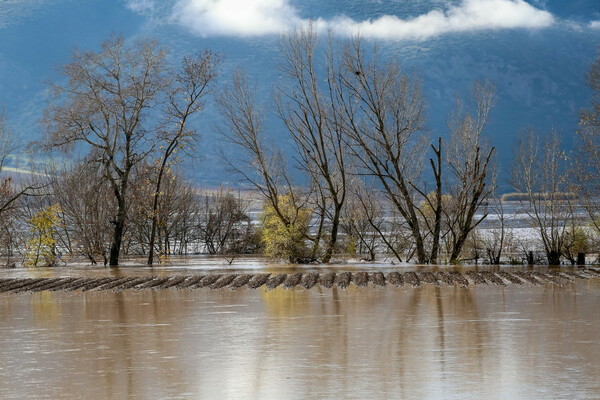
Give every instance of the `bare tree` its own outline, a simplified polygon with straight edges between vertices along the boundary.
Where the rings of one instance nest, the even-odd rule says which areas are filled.
[[[47,134],[45,148],[71,149],[76,143],[82,143],[96,155],[95,161],[110,184],[117,203],[116,212],[111,221],[114,227],[109,260],[110,265],[118,265],[123,236],[126,226],[130,177],[133,168],[145,159],[152,150],[155,142],[155,130],[152,126],[154,119],[149,117],[150,110],[160,103],[170,82],[170,76],[166,62],[166,50],[159,47],[156,41],[144,40],[128,46],[122,37],[112,37],[103,43],[99,52],[83,52],[76,50],[72,57],[72,61],[63,68],[62,72],[66,80],[59,83],[51,84],[55,97],[47,109],[44,120]]]
[[[576,225],[575,219],[571,220],[565,234],[565,239],[563,243],[562,254],[572,265],[579,264],[585,264],[585,255],[591,248],[591,244],[593,241],[593,235],[589,234],[586,230],[581,227]],[[584,257],[580,258],[582,254]]]
[[[383,196],[379,199],[392,206],[388,214],[398,216],[395,224],[388,224],[386,234],[380,234],[381,240],[400,261],[397,240],[387,240],[397,233],[403,238],[407,226],[415,247],[408,255],[410,259],[415,253],[418,263],[437,262],[440,251],[443,206],[442,195],[444,157],[452,175],[450,186],[454,205],[445,215],[451,234],[451,260],[456,261],[469,234],[486,216],[474,220],[475,214],[488,197],[487,178],[488,166],[494,150],[486,147],[480,137],[493,101],[493,85],[478,82],[473,89],[475,111],[464,111],[460,102],[450,121],[451,139],[447,156],[443,157],[441,139],[430,145],[425,126],[424,106],[420,80],[402,73],[396,58],[380,60],[377,48],[370,52],[366,51],[360,37],[340,44],[330,39],[322,56],[318,54],[321,49],[317,35],[310,26],[280,37],[280,47],[285,61],[282,70],[291,81],[291,85],[278,87],[276,101],[278,111],[296,147],[296,162],[309,184],[308,192],[300,196],[294,195],[292,201],[298,211],[307,201],[314,212],[315,226],[308,237],[316,250],[323,238],[328,238],[322,261],[328,262],[333,254],[342,215],[352,216],[343,210],[347,198],[351,159],[356,165],[352,173],[370,181],[374,179]],[[265,147],[262,129],[263,113],[256,103],[255,90],[249,87],[244,76],[238,73],[234,76],[233,87],[226,90],[219,100],[219,107],[227,122],[226,137],[247,156],[240,165],[230,161],[230,166],[260,191],[285,225],[290,225],[290,216],[278,209],[279,195],[299,193],[288,178],[281,153]],[[383,228],[372,212],[373,196],[357,196],[364,214],[375,230]],[[428,161],[435,180],[435,191],[429,195],[423,188],[422,174],[429,149],[434,154]],[[348,232],[357,227],[346,226]],[[399,232],[389,232],[391,226]]]
[[[265,145],[265,139],[263,129],[265,110],[257,104],[255,87],[250,86],[246,75],[240,71],[236,71],[233,76],[231,85],[225,88],[217,100],[217,105],[225,120],[225,129],[220,130],[228,142],[242,155],[237,159],[233,160],[225,154],[223,158],[232,171],[242,176],[244,180],[250,184],[276,209],[282,183],[288,182],[283,161],[279,151],[271,146]]]
[[[221,57],[209,50],[194,56],[183,58],[180,72],[175,75],[173,87],[168,92],[165,112],[166,120],[159,132],[159,140],[161,140],[159,165],[156,174],[156,181],[152,212],[152,222],[149,245],[149,251],[147,264],[152,266],[154,255],[154,245],[158,219],[157,217],[161,194],[161,188],[163,176],[172,156],[179,151],[187,151],[186,146],[191,146],[193,141],[197,139],[195,131],[186,127],[186,123],[192,115],[202,110],[204,106],[203,98],[211,92],[215,81],[218,75],[218,68]]]
[[[19,242],[16,230],[16,225],[17,217],[15,211],[9,211],[2,214],[4,215],[0,219],[0,256],[6,257],[6,265],[12,265],[11,261],[16,252],[18,252]]]
[[[560,139],[557,134],[553,132],[541,143],[539,138],[531,129],[523,132],[518,145],[515,149],[511,173],[513,188],[526,196],[519,197],[523,210],[529,217],[540,236],[549,265],[559,265],[561,253],[565,244],[568,222],[573,218],[572,197],[567,191],[568,187],[568,178],[567,157],[561,147]]]
[[[293,226],[304,220],[308,208],[307,203],[312,194],[312,188],[304,189],[295,187],[292,183],[287,171],[287,165],[281,152],[275,144],[266,142],[263,126],[265,110],[256,101],[256,88],[250,86],[244,73],[238,71],[234,73],[231,85],[226,87],[217,100],[217,105],[225,120],[225,127],[221,132],[232,147],[241,156],[234,160],[223,154],[224,160],[233,172],[239,175],[256,190],[285,226]],[[318,240],[307,234],[303,238],[313,242],[313,256],[318,249]],[[285,198],[284,207],[279,203]],[[305,258],[304,254],[299,258]]]
[[[11,152],[14,151],[14,136],[11,129],[6,120],[4,109],[0,114],[0,173],[2,173],[5,161]],[[10,210],[13,204],[16,199],[12,183],[12,178],[8,177],[0,177],[0,219],[6,218],[4,215]]]
[[[202,211],[202,198],[198,189],[190,183],[185,180],[182,171],[175,168],[169,168],[165,170],[161,191],[160,201],[155,213],[153,209],[155,194],[155,188],[153,180],[155,172],[151,166],[144,163],[136,168],[131,183],[130,222],[128,223],[127,240],[124,246],[124,251],[129,254],[136,255],[147,255],[154,217],[156,218],[155,233],[155,255],[160,256],[160,262],[164,263],[171,255],[184,255],[200,242],[200,232],[199,227]]]
[[[380,246],[380,242],[389,243],[389,237],[386,233],[385,205],[377,199],[377,195],[373,193],[372,186],[366,184],[360,179],[354,178],[350,180],[349,191],[349,197],[347,200],[347,206],[343,208],[342,213],[341,228],[346,237],[346,241],[355,249],[355,253],[360,256],[366,256],[368,261],[375,261]],[[386,244],[390,248],[396,250],[394,246]]]
[[[100,170],[84,161],[61,173],[49,175],[50,182],[49,189],[50,203],[57,202],[60,206],[60,214],[62,221],[58,233],[62,247],[75,255],[83,255],[94,265],[101,261],[104,265],[108,265],[112,229],[109,221],[116,207],[110,186]]]
[[[8,123],[5,112],[3,107],[0,113],[0,172],[2,172],[2,169],[7,158],[16,148],[15,142],[15,138],[12,130]]]
[[[231,262],[236,255],[245,252],[250,242],[253,233],[252,222],[247,214],[248,202],[240,197],[236,197],[230,189],[226,189],[221,187],[213,194],[206,194],[204,197],[204,206],[201,212],[202,217],[199,226],[201,232],[200,237],[205,247],[206,251],[210,254],[215,254],[226,255]]]
[[[499,265],[501,262],[502,256],[505,249],[505,245],[512,240],[512,231],[507,225],[507,218],[503,201],[498,191],[498,187],[496,183],[497,175],[495,171],[492,176],[491,192],[488,198],[488,213],[493,216],[493,227],[486,229],[480,236],[484,245],[488,264]]]
[[[165,256],[169,256],[175,254],[187,254],[187,243],[191,235],[196,238],[200,238],[200,233],[192,233],[199,221],[201,209],[198,190],[185,180],[181,172],[173,171],[166,175],[163,185],[161,200],[158,208],[157,223],[157,238],[159,254]]]
[[[487,216],[487,210],[479,217],[475,219],[475,214],[487,200],[493,188],[488,185],[489,181],[488,169],[494,149],[485,145],[481,136],[487,121],[489,112],[494,102],[494,85],[478,81],[474,85],[471,95],[474,103],[473,111],[465,110],[459,97],[457,100],[456,107],[448,122],[450,133],[450,142],[447,148],[446,157],[449,168],[448,183],[448,192],[453,206],[445,208],[445,216],[449,230],[452,247],[450,253],[450,262],[456,262],[460,256],[461,251],[471,231],[481,223]]]
[[[587,75],[587,81],[589,86],[593,92],[593,97],[589,108],[581,111],[580,116],[580,128],[577,132],[578,144],[577,148],[579,155],[576,159],[576,170],[574,175],[577,179],[576,189],[583,208],[588,214],[591,223],[597,233],[600,233],[600,183],[600,48],[596,59],[591,65]]]
[[[7,119],[4,108],[0,109],[0,254],[7,255],[7,265],[15,265],[10,262],[13,255],[19,244],[19,239],[18,228],[21,211],[21,200],[37,188],[33,181],[29,177],[25,177],[17,181],[10,175],[4,173],[5,163],[10,155],[17,150],[17,139],[12,128]]]
[[[423,164],[422,157],[426,154],[427,140],[425,133],[425,117],[420,81],[402,73],[396,60],[379,61],[377,48],[368,59],[361,41],[358,37],[346,46],[339,81],[344,127],[349,139],[351,149],[363,175],[375,177],[393,208],[406,222],[413,237],[418,263],[426,263],[432,261],[432,254],[427,251],[424,240],[431,232],[421,225],[421,217],[419,213],[419,202],[416,196],[425,194],[417,190]],[[432,162],[433,169],[437,173],[440,169]]]
[[[440,242],[443,236],[442,231],[442,218],[447,196],[442,196],[442,185],[443,181],[442,172],[442,139],[438,137],[438,144],[437,149],[432,143],[431,148],[435,155],[435,158],[430,158],[430,163],[435,181],[435,192],[427,194],[418,188],[415,184],[411,184],[414,190],[423,197],[421,205],[417,210],[426,229],[427,233],[424,238],[426,240],[429,238],[431,245],[431,255],[429,261],[431,263],[437,263],[440,251]]]
[[[321,58],[318,53],[320,44],[317,34],[310,25],[307,29],[301,28],[280,37],[279,45],[284,61],[281,69],[291,81],[291,85],[279,87],[277,101],[279,113],[296,146],[298,166],[312,181],[317,198],[316,205],[319,210],[319,220],[315,243],[318,244],[325,228],[327,233],[327,242],[322,261],[326,263],[330,261],[336,245],[341,216],[347,193],[346,148],[343,128],[340,120],[339,99],[335,76],[337,67],[333,54],[333,45],[330,40],[328,51]],[[324,63],[319,63],[320,58]]]
[[[20,197],[28,193],[33,188],[28,184],[16,185],[11,176],[0,176],[0,219],[7,218],[6,214],[15,209],[18,201]],[[6,117],[3,107],[0,113],[0,174],[2,174],[5,162],[10,154],[16,150],[16,138],[12,129]]]

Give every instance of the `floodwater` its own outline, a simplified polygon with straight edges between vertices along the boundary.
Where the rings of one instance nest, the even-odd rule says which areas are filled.
[[[283,290],[222,289],[103,292],[44,292],[29,294],[0,294],[0,398],[5,399],[125,399],[301,399],[383,399],[396,398],[429,399],[600,399],[600,279],[576,280],[564,286],[481,286],[469,288],[424,286],[419,288],[323,288]]]

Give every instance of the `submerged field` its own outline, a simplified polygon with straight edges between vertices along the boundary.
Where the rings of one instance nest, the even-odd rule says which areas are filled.
[[[247,398],[282,399],[371,398],[484,399],[545,398],[600,399],[599,365],[600,353],[600,278],[570,280],[561,286],[552,283],[497,286],[471,285],[469,289],[442,284],[361,289],[351,284],[344,290],[335,285],[329,290],[317,284],[310,291],[302,288],[251,289],[177,290],[71,291],[0,294],[0,397],[7,399],[46,398],[163,398],[180,399]]]
[[[223,398],[306,399],[361,398],[494,399],[541,398],[600,399],[600,344],[600,270],[595,268],[479,267],[364,265],[310,266],[266,265],[251,261],[228,267],[211,262],[149,268],[132,265],[120,268],[92,268],[77,266],[49,269],[17,269],[0,271],[0,399],[138,398],[203,399]]]
[[[541,285],[545,283],[564,285],[577,279],[585,279],[600,278],[600,269],[589,268],[575,270],[541,269],[530,271],[468,271],[462,273],[454,270],[446,271],[440,270],[428,271],[390,272],[386,274],[380,271],[374,272],[321,272],[316,271],[287,273],[260,273],[256,274],[242,273],[221,273],[162,276],[114,276],[98,278],[80,277],[4,278],[0,278],[0,293],[10,293],[55,291],[103,291],[185,289],[189,290],[206,288],[215,289],[229,288],[235,290],[246,287],[252,289],[264,288],[272,290],[280,286],[285,289],[292,289],[296,287],[311,289],[317,286],[329,289],[335,287],[345,289],[352,285],[358,288],[391,286],[400,287],[404,286],[417,287],[426,284],[437,286],[446,285],[466,288],[472,285],[487,285],[504,286],[508,284],[521,285]]]

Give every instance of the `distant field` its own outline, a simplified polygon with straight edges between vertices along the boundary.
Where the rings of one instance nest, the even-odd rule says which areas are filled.
[[[501,199],[503,202],[508,201],[528,201],[530,196],[526,193],[514,193],[507,193],[502,195]],[[573,193],[554,193],[553,198],[557,200],[571,200],[576,198],[576,195]],[[535,193],[534,196],[542,199],[546,199],[550,198],[550,193]]]

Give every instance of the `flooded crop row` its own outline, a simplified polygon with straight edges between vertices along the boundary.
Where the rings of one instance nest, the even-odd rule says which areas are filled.
[[[512,272],[502,271],[468,271],[463,274],[457,271],[427,271],[391,272],[386,275],[381,272],[321,272],[311,271],[303,274],[302,272],[272,274],[268,273],[252,274],[239,274],[235,273],[223,274],[214,273],[205,275],[176,275],[164,277],[150,276],[105,277],[101,278],[79,277],[27,278],[0,278],[0,293],[40,292],[45,291],[119,291],[128,290],[199,289],[203,288],[218,289],[224,288],[237,289],[244,287],[255,289],[262,287],[272,290],[280,286],[288,290],[299,286],[305,289],[311,289],[317,285],[329,289],[335,286],[342,289],[348,288],[351,284],[358,288],[371,286],[382,287],[389,285],[399,287],[403,286],[418,287],[425,284],[436,286],[447,285],[465,287],[472,285],[483,285],[504,286],[508,284],[519,285],[529,284],[540,285],[547,283],[562,285],[576,279],[600,278],[600,269],[588,268],[575,271],[516,271]]]

